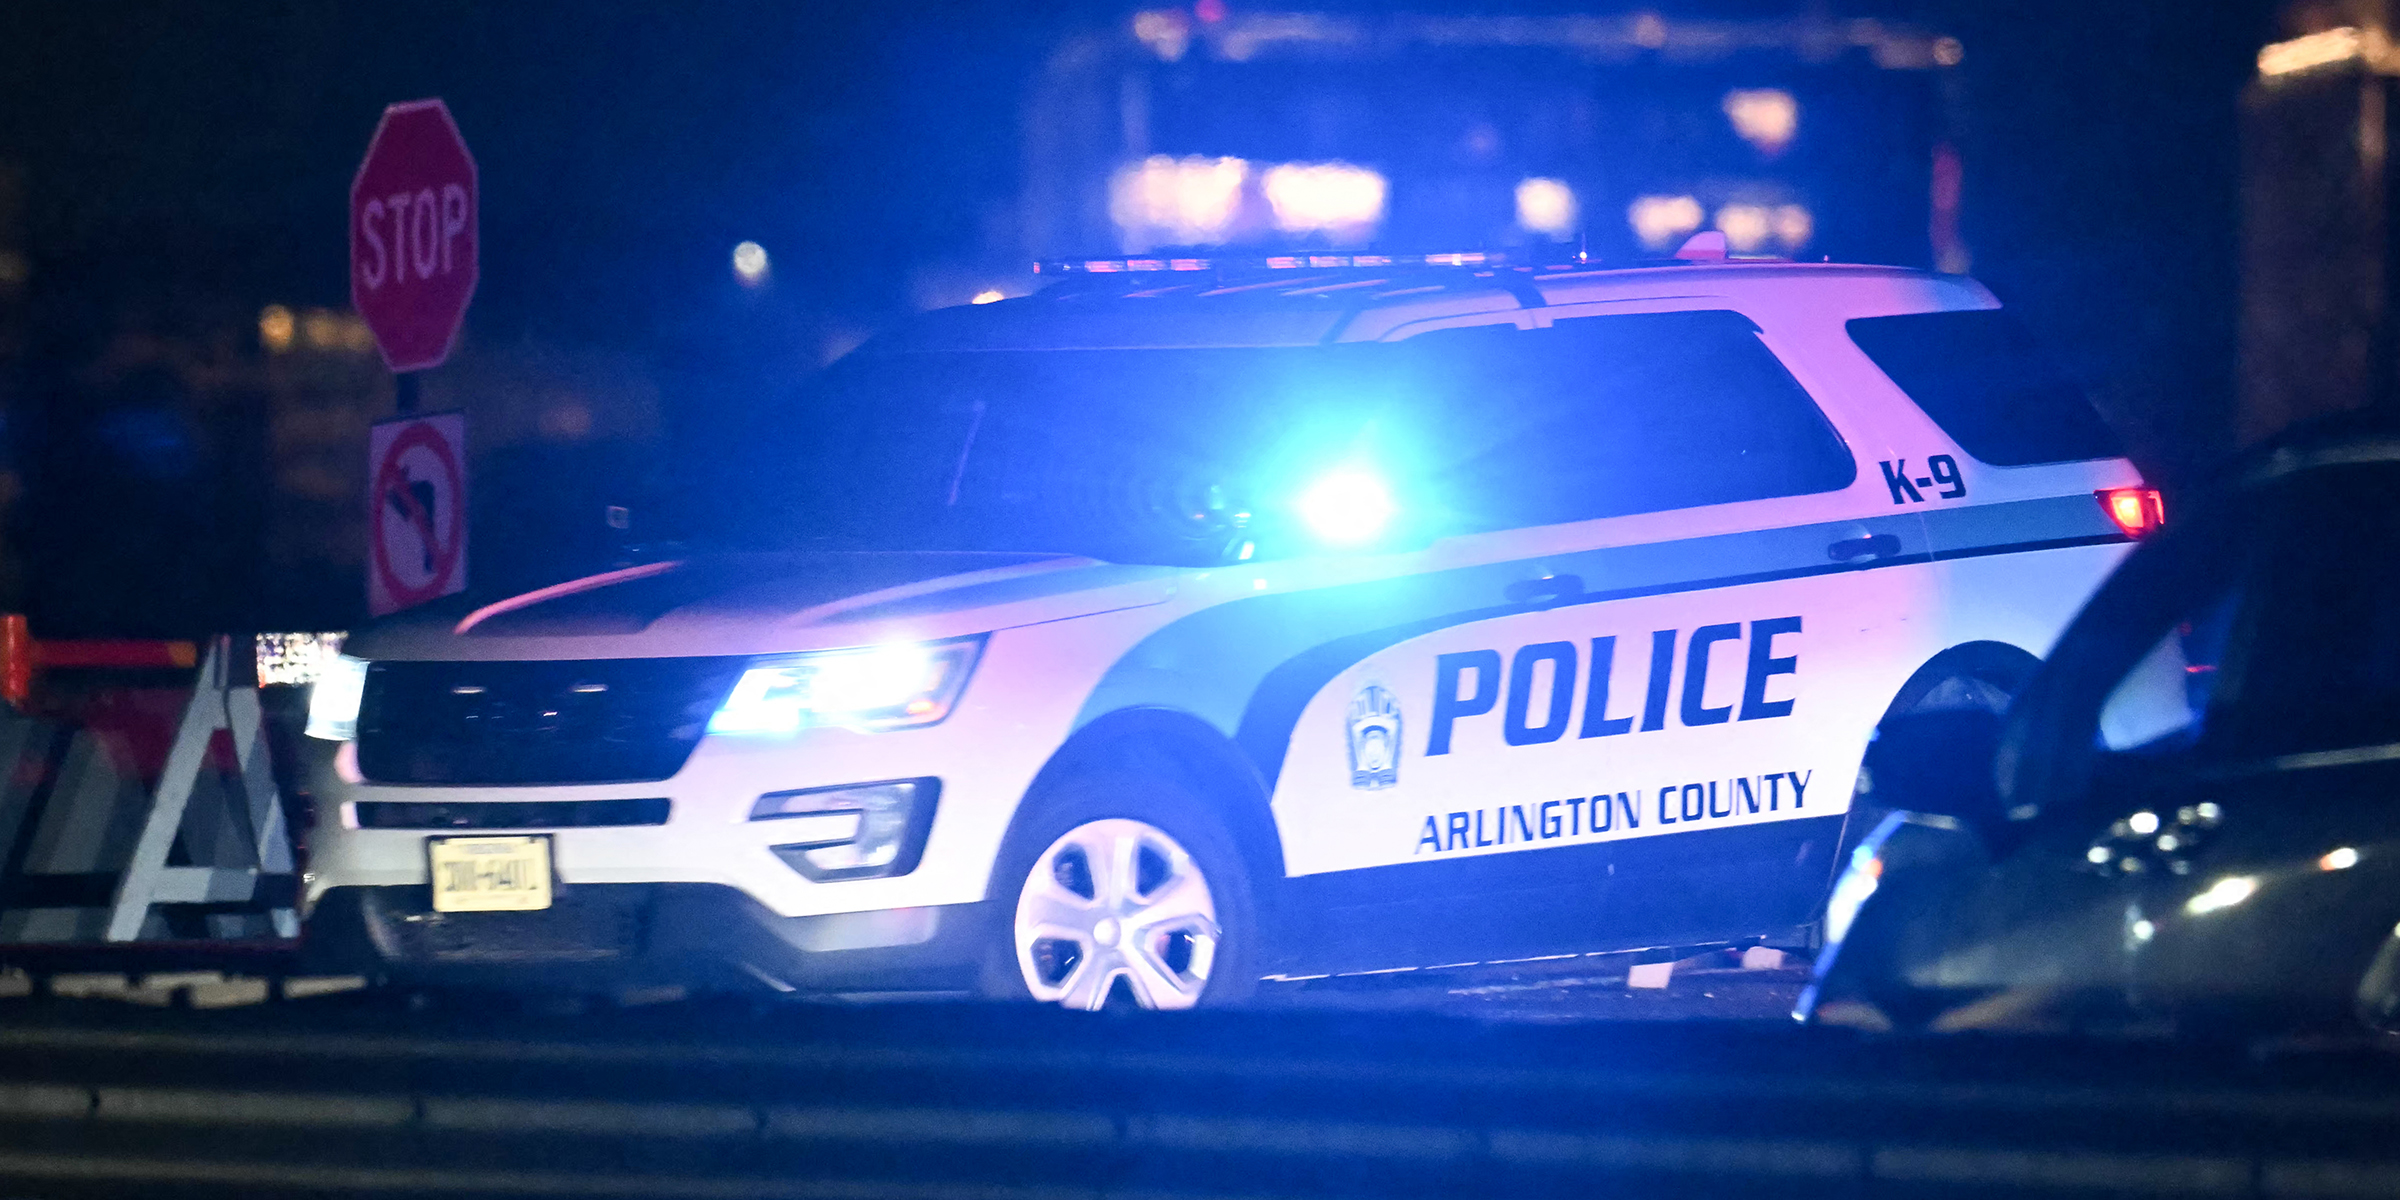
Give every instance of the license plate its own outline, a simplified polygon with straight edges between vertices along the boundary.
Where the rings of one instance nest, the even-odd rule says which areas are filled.
[[[427,839],[434,911],[440,912],[523,911],[546,909],[552,905],[551,841],[547,835],[527,836],[441,837]]]

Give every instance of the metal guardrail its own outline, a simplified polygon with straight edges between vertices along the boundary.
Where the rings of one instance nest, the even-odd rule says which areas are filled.
[[[2155,1044],[1877,1041],[1822,1031],[1713,1026],[1493,1027],[1453,1021],[1284,1014],[1095,1017],[1013,1008],[757,1009],[692,1005],[579,1018],[420,1014],[374,999],[203,1015],[32,1005],[0,1030],[0,1185],[24,1194],[345,1195],[1012,1197],[1360,1195],[1399,1196],[2154,1194],[2217,1196],[2390,1195],[2400,1184],[2400,1065],[2379,1051],[2259,1058]]]

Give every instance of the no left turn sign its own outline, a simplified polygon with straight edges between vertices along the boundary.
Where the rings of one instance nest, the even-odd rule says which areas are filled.
[[[462,591],[466,584],[467,502],[463,414],[453,412],[379,422],[371,430],[368,588],[370,613],[380,616]]]

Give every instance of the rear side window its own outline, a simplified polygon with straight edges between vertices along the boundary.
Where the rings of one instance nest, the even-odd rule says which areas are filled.
[[[1481,327],[1420,335],[1402,344],[1439,393],[1455,398],[1447,438],[1454,483],[1445,489],[1464,528],[1509,528],[1838,490],[1855,479],[1854,458],[1811,399],[1764,344],[1747,318],[1726,310],[1563,319],[1547,330]]]
[[[2120,457],[2124,450],[2113,432],[2100,418],[2079,386],[2041,353],[2026,330],[2001,309],[1911,314],[1850,320],[1846,326],[1853,341],[1963,449],[1988,465],[2014,466]]]

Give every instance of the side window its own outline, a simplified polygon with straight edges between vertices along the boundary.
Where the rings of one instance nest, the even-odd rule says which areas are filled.
[[[2382,464],[2318,469],[2286,486],[2268,502],[2269,521],[2248,589],[2253,598],[2233,622],[2204,741],[2226,757],[2247,758],[2400,743],[2400,472]]]
[[[2164,752],[2189,748],[2200,738],[2213,698],[2228,635],[2239,606],[2239,596],[2230,592],[2203,606],[2161,638],[2112,689],[2100,710],[2098,736],[2099,747],[2112,751]]]
[[[1849,450],[1744,316],[1723,311],[1569,318],[1546,330],[1521,331],[1505,326],[1437,332],[1402,342],[1418,372],[1442,380],[1435,393],[1453,398],[1441,425],[1447,496],[1457,525],[1469,529],[1510,528],[1837,490],[1852,483],[1857,468]]]
[[[2037,348],[2030,334],[2002,309],[1922,313],[1850,320],[1846,327],[1853,341],[1959,445],[1985,464],[2012,466],[2118,457],[2124,452],[2116,436],[2100,418],[2079,386]]]

